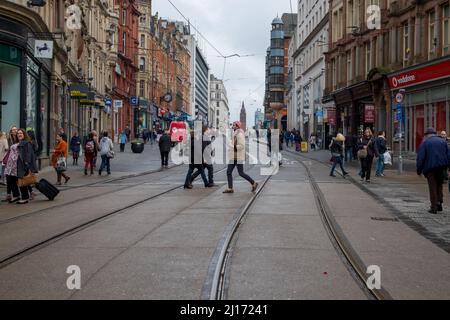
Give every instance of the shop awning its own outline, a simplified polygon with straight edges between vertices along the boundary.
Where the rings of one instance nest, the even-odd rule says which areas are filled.
[[[80,104],[85,105],[95,105],[96,101],[95,96],[95,92],[89,91],[91,92],[88,92],[86,97],[80,99]]]
[[[70,97],[73,98],[86,98],[88,95],[89,90],[87,85],[83,84],[70,84],[69,87]]]

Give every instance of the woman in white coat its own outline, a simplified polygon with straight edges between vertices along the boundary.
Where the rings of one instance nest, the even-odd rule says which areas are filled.
[[[244,172],[245,152],[245,135],[241,127],[241,122],[237,121],[233,123],[233,130],[232,143],[228,149],[228,157],[229,161],[227,171],[228,187],[229,188],[222,193],[233,193],[233,179],[232,174],[235,167],[237,167],[239,175],[246,180],[252,185],[252,193],[256,190],[258,185],[255,181]]]

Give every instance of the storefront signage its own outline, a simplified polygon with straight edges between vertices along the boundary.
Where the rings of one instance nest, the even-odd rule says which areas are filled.
[[[396,74],[388,77],[390,86],[392,90],[403,88],[408,86],[420,84],[421,83],[446,77],[449,77],[450,73],[450,59],[446,59],[448,60],[442,62],[409,71]]]
[[[119,109],[123,107],[123,101],[121,100],[114,100],[114,108],[115,110]]]
[[[374,123],[375,121],[375,109],[374,105],[367,104],[365,105],[364,116],[364,122],[367,123]]]
[[[80,99],[80,104],[87,105],[94,105],[96,101],[95,98],[95,93],[93,92],[88,92],[87,96],[83,98]]]
[[[130,104],[133,106],[137,106],[138,104],[138,100],[136,96],[131,96],[130,100]]]
[[[88,91],[88,87],[82,84],[70,84],[69,87],[70,96],[73,98],[78,98],[87,97]]]
[[[335,126],[336,124],[336,109],[327,109],[327,120],[329,125]]]
[[[49,40],[35,40],[35,46],[34,57],[39,58],[52,59],[53,57],[53,41]]]
[[[112,99],[107,98],[106,100],[105,98],[105,106],[111,107],[112,105]]]

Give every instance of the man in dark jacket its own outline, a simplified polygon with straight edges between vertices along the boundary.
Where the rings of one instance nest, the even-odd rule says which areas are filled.
[[[378,131],[378,136],[375,140],[375,149],[374,147],[376,157],[378,158],[377,162],[376,171],[376,176],[379,177],[384,177],[384,167],[385,169],[384,160],[384,154],[386,153],[387,149],[385,136],[385,132],[383,131]]]
[[[443,203],[443,190],[444,174],[450,164],[450,149],[445,141],[436,135],[436,131],[432,128],[428,128],[425,134],[425,138],[419,149],[416,162],[417,175],[424,174],[428,181],[430,197],[431,207],[428,212],[434,214],[443,211],[442,205]]]
[[[161,157],[161,164],[162,168],[168,168],[168,163],[169,153],[171,149],[172,142],[170,136],[167,131],[164,131],[164,132],[159,141],[159,145]]]
[[[212,132],[208,129],[205,125],[202,130],[203,130],[202,143],[202,149],[204,160],[203,168],[208,170],[208,187],[211,188],[216,186],[214,183],[214,170],[212,162],[212,152],[211,148],[212,138]],[[192,174],[191,181],[191,185],[195,179],[202,173],[198,170]]]

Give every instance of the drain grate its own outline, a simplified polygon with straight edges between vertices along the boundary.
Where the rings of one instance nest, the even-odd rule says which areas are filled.
[[[376,217],[371,217],[372,220],[379,221],[383,221],[396,222],[400,221],[396,218],[392,218]]]

